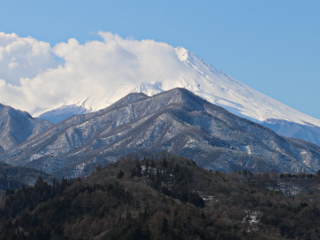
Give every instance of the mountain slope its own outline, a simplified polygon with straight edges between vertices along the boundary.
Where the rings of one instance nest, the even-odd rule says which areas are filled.
[[[34,138],[0,156],[3,161],[15,165],[21,165],[35,168],[62,176],[76,176],[90,174],[93,166],[100,162],[104,164],[115,160],[119,157],[133,152],[142,151],[148,152],[167,151],[182,156],[192,158],[201,166],[211,169],[226,171],[248,169],[255,171],[269,171],[274,170],[282,172],[314,172],[320,169],[320,148],[313,144],[279,136],[272,131],[258,124],[237,116],[218,106],[214,105],[185,89],[178,88],[149,97],[140,93],[130,94],[109,107],[100,111],[72,117],[58,124]]]
[[[52,177],[51,177],[47,174],[38,170],[18,166],[14,167],[0,161],[0,193],[8,189],[13,190],[21,188],[24,186],[33,186],[38,178],[38,177],[42,177],[44,180],[52,182]]]
[[[147,82],[140,83],[129,80],[125,86],[112,85],[114,91],[107,91],[102,97],[92,96],[84,96],[69,100],[63,106],[59,106],[55,109],[48,110],[44,113],[40,113],[33,115],[55,122],[72,115],[82,113],[96,111],[105,108],[130,92],[141,92],[150,96],[176,87],[185,88],[197,94],[210,102],[223,107],[239,116],[242,116],[268,126],[272,123],[273,129],[277,130],[278,126],[274,123],[281,121],[283,126],[278,133],[290,137],[298,137],[303,139],[320,145],[320,136],[316,133],[320,131],[320,120],[311,117],[295,110],[243,84],[215,68],[191,52],[181,47],[176,48],[177,60],[181,66],[172,76],[162,79],[156,76]],[[295,129],[303,127],[303,134],[294,134]],[[106,79],[106,85],[112,84],[113,79]],[[315,128],[308,128],[311,124]]]
[[[21,143],[52,126],[53,124],[45,120],[32,118],[27,112],[23,112],[1,104],[0,105],[0,152],[11,148]]]

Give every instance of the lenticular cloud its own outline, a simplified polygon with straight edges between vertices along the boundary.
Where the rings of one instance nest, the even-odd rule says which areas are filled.
[[[33,113],[39,112],[73,102],[77,99],[81,102],[85,101],[88,97],[104,104],[115,101],[114,97],[119,97],[119,91],[124,95],[131,91],[140,84],[145,82],[152,83],[165,80],[177,79],[182,71],[188,71],[179,59],[174,48],[168,44],[156,42],[152,40],[145,40],[139,41],[131,39],[124,39],[112,33],[100,32],[101,41],[90,41],[82,45],[75,39],[70,39],[64,43],[60,43],[52,47],[47,43],[29,37],[23,38],[13,34],[0,33],[0,103],[6,104]]]

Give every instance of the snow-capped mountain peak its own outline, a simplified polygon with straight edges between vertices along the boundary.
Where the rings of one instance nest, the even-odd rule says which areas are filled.
[[[273,119],[280,119],[304,125],[312,124],[313,125],[320,126],[320,120],[314,118],[289,107],[263,94],[240,82],[212,66],[196,55],[181,47],[175,49],[179,58],[194,71],[193,72],[196,77],[188,75],[183,75],[179,80],[181,84],[181,87],[186,88],[191,91],[211,102],[221,106],[236,114],[261,122]]]
[[[132,78],[128,77],[124,84],[117,83],[114,79],[105,79],[105,89],[102,89],[100,93],[93,93],[92,96],[80,96],[76,99],[71,99],[63,105],[44,113],[48,116],[59,114],[58,120],[62,120],[65,116],[94,111],[105,108],[124,96],[132,92],[141,92],[149,96],[178,87],[187,89],[212,103],[216,104],[225,108],[233,113],[257,122],[273,123],[279,120],[294,123],[303,126],[313,126],[320,127],[320,120],[314,118],[293,109],[259,92],[229,76],[211,65],[193,53],[182,47],[177,47],[175,50],[176,58],[168,59],[175,67],[166,71],[168,64],[161,65],[161,62],[155,61],[155,64],[160,64],[159,68],[162,72],[149,78],[148,69],[140,69],[141,73],[133,73],[142,75],[141,79]],[[43,117],[52,121],[52,118],[46,118],[44,114],[37,114],[36,116]],[[163,70],[167,73],[162,74]],[[291,134],[283,134],[289,136]],[[309,140],[307,137],[303,139]]]

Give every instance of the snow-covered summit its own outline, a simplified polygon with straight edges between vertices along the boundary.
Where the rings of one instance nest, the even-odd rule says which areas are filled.
[[[180,78],[170,82],[172,87],[180,87],[185,88],[213,103],[223,107],[234,113],[251,119],[259,122],[268,121],[272,119],[279,119],[304,125],[311,125],[320,126],[320,120],[314,118],[302,113],[263,94],[240,82],[212,66],[196,55],[182,47],[178,47],[176,50],[177,55],[182,63],[186,65],[189,71],[180,73]],[[152,95],[162,90],[163,91],[168,90],[171,88],[165,79],[163,82],[141,84],[139,88],[135,88],[135,90],[140,91],[148,95]]]
[[[314,118],[302,113],[263,94],[240,82],[217,69],[206,62],[196,55],[182,48],[178,48],[176,49],[178,57],[191,69],[192,69],[196,77],[188,75],[183,75],[180,80],[181,86],[191,91],[213,103],[221,106],[236,114],[261,122],[273,119],[280,119],[304,125],[313,125],[320,126],[320,120]]]
[[[174,71],[168,69],[169,74],[166,75],[162,74],[141,82],[140,79],[128,79],[125,84],[118,84],[112,79],[106,79],[105,83],[107,90],[100,94],[94,94],[91,96],[80,96],[76,99],[70,99],[65,105],[56,107],[62,110],[69,111],[77,109],[78,113],[94,111],[107,107],[122,97],[131,92],[141,92],[151,96],[160,92],[169,90],[176,87],[185,88],[213,103],[223,107],[236,114],[259,122],[267,122],[273,119],[278,119],[304,125],[320,127],[320,120],[314,118],[291,108],[247,86],[217,69],[193,53],[182,47],[175,48],[176,58],[174,63],[179,67]],[[41,116],[40,112],[33,116]],[[49,111],[57,111],[53,109]]]

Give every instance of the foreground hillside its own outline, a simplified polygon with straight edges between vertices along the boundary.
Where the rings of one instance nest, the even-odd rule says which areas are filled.
[[[161,156],[159,160],[147,159],[140,161],[131,156],[103,169],[97,169],[90,177],[83,179],[78,178],[70,182],[64,180],[60,183],[54,181],[52,187],[39,178],[34,187],[20,189],[13,193],[9,191],[1,197],[0,223],[0,239],[316,239],[320,237],[319,227],[320,211],[319,176],[310,174],[291,175],[261,174],[253,175],[250,171],[235,172],[227,174],[205,170],[196,166],[194,161],[171,156]]]

